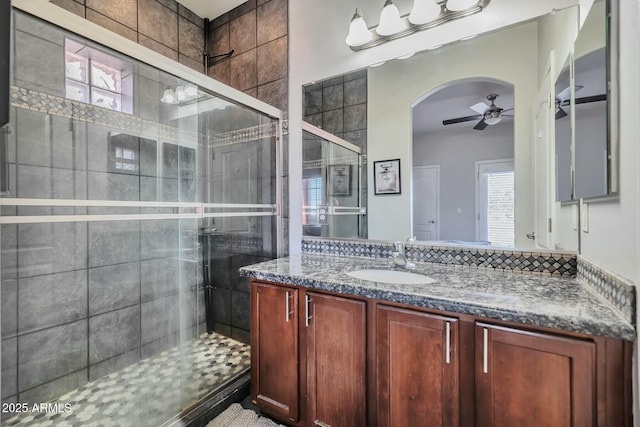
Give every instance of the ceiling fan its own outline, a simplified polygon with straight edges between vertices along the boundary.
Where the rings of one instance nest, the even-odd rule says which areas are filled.
[[[468,121],[481,120],[472,128],[476,130],[484,130],[489,125],[494,125],[501,121],[502,117],[512,116],[503,113],[513,110],[513,108],[505,109],[496,106],[495,101],[499,94],[489,94],[487,97],[491,104],[487,105],[484,101],[471,106],[470,108],[478,113],[477,115],[461,117],[451,119],[443,120],[443,125],[447,125],[465,122]]]
[[[570,97],[570,88],[569,86],[557,94],[555,101],[556,105],[556,110],[555,119],[557,120],[562,118],[568,116],[568,113],[561,107],[565,106],[569,106],[571,104]],[[593,102],[604,101],[608,98],[606,94],[602,94],[600,95],[595,95],[578,98],[575,98],[574,103],[575,105]],[[574,94],[581,90],[584,86],[579,85],[575,85]]]

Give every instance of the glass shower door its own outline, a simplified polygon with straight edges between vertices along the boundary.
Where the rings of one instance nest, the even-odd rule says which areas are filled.
[[[236,103],[227,101],[193,83],[56,27],[18,10],[14,13],[11,121],[5,138],[4,191],[0,200],[0,259],[2,314],[2,400],[12,410],[2,415],[2,425],[47,425],[63,422],[82,425],[97,421],[110,425],[158,426],[225,385],[248,367],[248,286],[236,273],[239,265],[275,257],[277,249],[276,178],[278,121]],[[205,302],[205,277],[214,279],[220,294]],[[213,307],[213,315],[208,333],[207,313]]]

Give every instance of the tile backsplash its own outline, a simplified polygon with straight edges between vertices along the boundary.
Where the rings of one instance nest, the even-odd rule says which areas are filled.
[[[635,288],[626,280],[608,272],[604,269],[579,256],[577,268],[577,280],[589,286],[596,292],[606,299],[610,303],[631,323],[635,325],[636,319],[636,312],[635,314],[636,301]]]
[[[407,259],[414,261],[427,262],[443,264],[460,265],[478,268],[487,268],[556,276],[572,277],[576,275],[577,269],[577,260],[575,254],[566,252],[550,251],[534,251],[480,247],[436,246],[407,243],[406,248]],[[385,258],[390,258],[394,248],[393,243],[384,241],[323,239],[304,237],[302,243],[302,252],[319,253],[350,257]]]

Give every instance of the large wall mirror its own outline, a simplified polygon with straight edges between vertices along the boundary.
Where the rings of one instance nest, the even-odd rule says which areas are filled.
[[[536,19],[416,54],[408,59],[397,59],[367,70],[310,83],[303,88],[305,119],[361,147],[369,172],[377,161],[400,158],[402,174],[402,192],[391,195],[375,195],[372,171],[363,175],[362,188],[367,189],[366,233],[360,233],[359,238],[404,240],[414,235],[418,240],[506,247],[564,249],[577,250],[578,229],[571,221],[554,223],[554,234],[573,236],[560,244],[552,238],[542,244],[535,236],[536,221],[547,223],[548,217],[536,219],[536,193],[541,185],[534,162],[537,96],[545,75],[545,64],[552,52],[560,52],[560,69],[575,41],[580,21],[577,5]],[[558,165],[549,161],[544,179],[553,186]],[[560,94],[569,85],[570,73],[568,68],[566,74],[557,81],[555,93]],[[565,172],[571,181],[573,158],[569,147],[565,156],[570,170]],[[366,86],[366,91],[354,95],[355,79]],[[557,191],[549,191],[547,202],[552,212]],[[569,104],[560,106],[569,116],[575,112]],[[585,85],[575,96],[590,96]],[[571,182],[563,191],[574,192]],[[354,122],[361,127],[352,129],[349,124]],[[549,106],[550,115],[556,106]],[[554,150],[551,144],[550,160]]]
[[[557,172],[556,179],[556,201],[567,202],[604,197],[615,192],[612,167],[615,157],[611,142],[611,122],[609,118],[609,108],[611,102],[607,37],[609,15],[606,0],[600,0],[595,2],[584,22],[575,42],[572,56],[565,66],[556,83],[556,160]]]

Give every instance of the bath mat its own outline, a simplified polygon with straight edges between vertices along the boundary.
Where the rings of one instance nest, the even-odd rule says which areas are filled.
[[[265,417],[261,417],[253,411],[248,409],[244,409],[239,403],[233,403],[219,415],[208,423],[205,427],[284,427]]]

